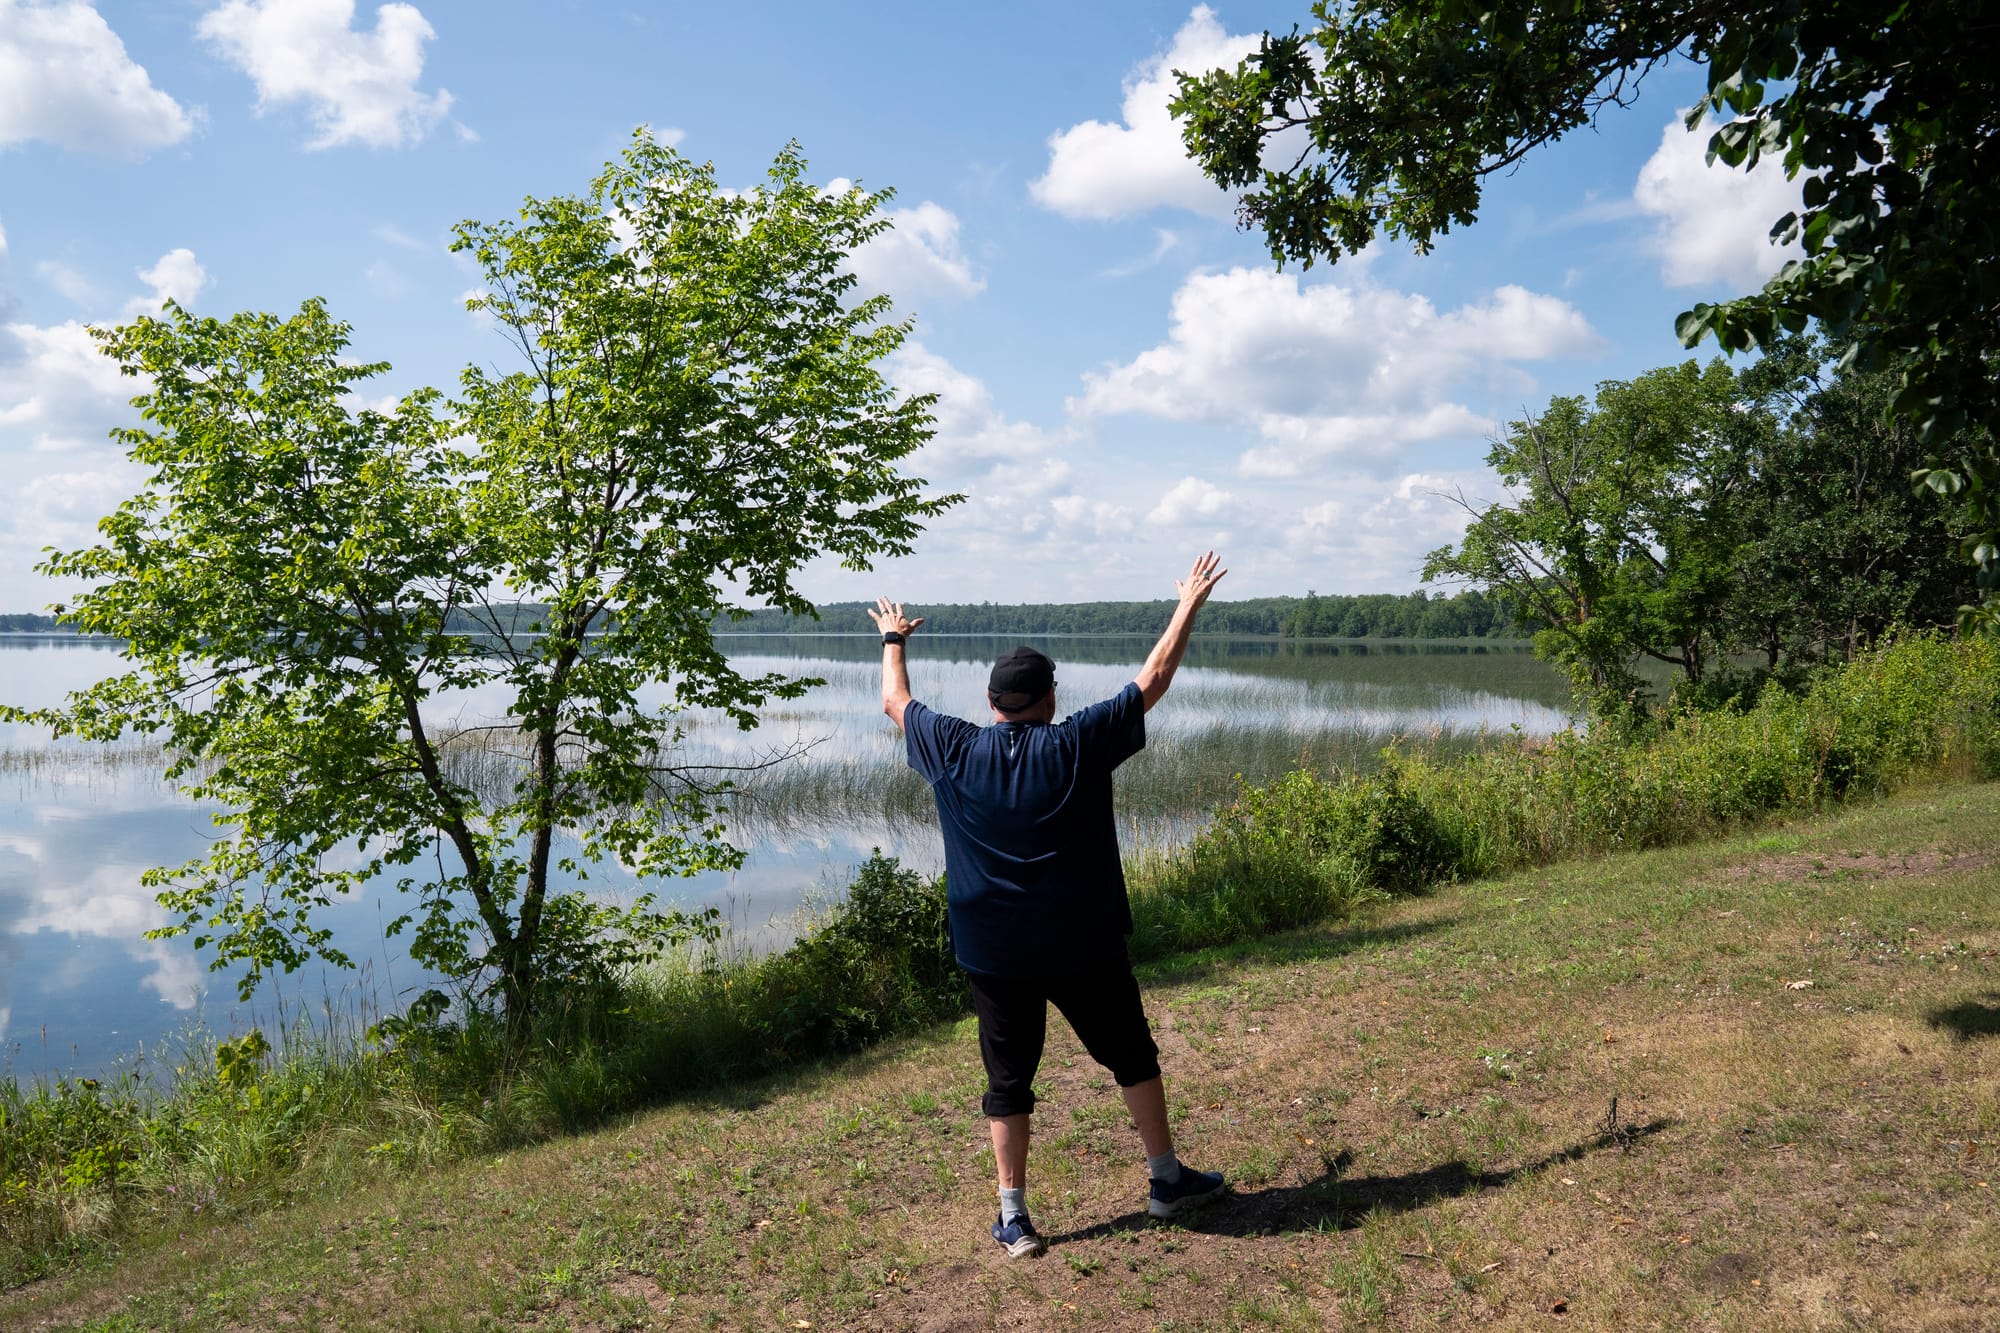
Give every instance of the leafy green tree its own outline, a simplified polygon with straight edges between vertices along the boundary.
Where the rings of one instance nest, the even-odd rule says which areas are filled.
[[[1962,540],[1964,519],[1954,506],[1912,491],[1906,480],[1926,455],[1907,419],[1885,411],[1898,383],[1892,372],[1836,372],[1831,355],[1818,340],[1786,336],[1741,376],[1747,397],[1769,404],[1785,418],[1785,427],[1770,437],[1741,498],[1743,543],[1738,550],[1732,599],[1733,636],[1741,649],[1762,653],[1767,669],[1852,655],[1891,627],[1948,624],[1956,607],[1973,595],[1971,572],[1947,556]]]
[[[1771,411],[1744,397],[1731,367],[1718,358],[1704,368],[1691,362],[1600,385],[1593,404],[1576,397],[1556,397],[1539,418],[1512,423],[1487,458],[1514,496],[1481,507],[1465,502],[1472,519],[1461,545],[1434,550],[1426,560],[1425,579],[1458,579],[1484,584],[1506,599],[1523,618],[1538,626],[1536,649],[1567,671],[1578,693],[1609,712],[1637,700],[1644,691],[1630,664],[1641,655],[1674,666],[1691,686],[1728,650],[1727,613],[1741,540],[1739,498],[1775,421]]]
[[[809,612],[793,581],[805,561],[830,553],[852,568],[908,549],[922,522],[958,497],[928,497],[895,467],[931,434],[930,397],[898,397],[878,366],[908,333],[882,296],[857,301],[842,259],[885,226],[881,194],[820,190],[795,146],[778,155],[762,188],[736,193],[643,131],[583,196],[528,200],[517,221],[461,224],[456,244],[482,267],[487,290],[469,305],[494,319],[523,360],[516,372],[465,371],[462,404],[423,389],[386,411],[351,406],[386,365],[348,361],[349,329],[312,300],[291,317],[196,318],[179,308],[96,334],[127,375],[148,377],[136,404],[146,425],[115,433],[150,472],[145,489],[103,522],[101,544],[51,556],[44,572],[88,585],[62,619],[127,641],[132,669],[41,713],[5,712],[93,740],[135,731],[162,734],[187,793],[217,806],[225,833],[208,856],[150,874],[177,920],[159,934],[189,934],[255,979],[318,955],[345,964],[315,909],[395,876],[417,961],[500,995],[516,1030],[554,986],[604,973],[705,922],[658,909],[650,892],[616,908],[579,888],[597,864],[621,862],[644,882],[736,862],[717,818],[715,775],[676,762],[685,709],[717,708],[747,727],[765,701],[795,697],[812,681],[738,674],[713,643],[711,624],[742,599]],[[460,729],[439,724],[457,691],[506,699],[505,717]]]
[[[1435,0],[1398,4],[1315,2],[1313,31],[1265,37],[1260,51],[1234,69],[1183,77],[1175,104],[1189,149],[1215,181],[1241,193],[1241,220],[1263,231],[1276,260],[1333,261],[1386,233],[1427,251],[1436,236],[1476,218],[1486,177],[1630,100],[1647,71],[1683,56],[1706,66],[1707,93],[1688,115],[1689,128],[1724,115],[1708,140],[1711,159],[1747,169],[1768,156],[1804,182],[1802,210],[1772,220],[1773,235],[1802,242],[1805,258],[1786,265],[1760,292],[1683,313],[1676,329],[1690,347],[1711,334],[1727,350],[1766,344],[1815,320],[1847,366],[1896,372],[1891,408],[1909,421],[1934,463],[1919,475],[1935,491],[1961,496],[1972,524],[1965,546],[1991,610],[2000,572],[2000,265],[2000,14],[1991,0],[1700,3],[1696,0],[1645,0],[1614,5],[1567,0]]]

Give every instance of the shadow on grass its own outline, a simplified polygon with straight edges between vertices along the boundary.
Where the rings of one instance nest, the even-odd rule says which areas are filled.
[[[1355,922],[1339,926],[1321,925],[1298,928],[1280,934],[1259,936],[1223,945],[1166,954],[1135,962],[1134,969],[1144,986],[1178,984],[1202,979],[1221,967],[1245,963],[1268,964],[1309,961],[1323,962],[1391,946],[1450,928],[1457,918],[1443,917],[1378,926]]]
[[[2000,1036],[2000,1003],[1983,1003],[1978,1000],[1967,999],[1956,1005],[1935,1009],[1925,1016],[1927,1021],[1932,1027],[1947,1031],[1961,1041],[1982,1037]],[[2000,1001],[2000,992],[1988,992],[1986,999]]]
[[[1403,1175],[1350,1177],[1344,1174],[1356,1159],[1344,1148],[1321,1175],[1300,1185],[1231,1194],[1172,1224],[1203,1234],[1243,1237],[1297,1231],[1346,1230],[1358,1226],[1376,1210],[1397,1214],[1418,1210],[1444,1199],[1506,1186],[1516,1180],[1612,1147],[1625,1149],[1672,1126],[1673,1120],[1660,1119],[1604,1133],[1510,1169],[1480,1171],[1457,1159]],[[1094,1226],[1047,1238],[1052,1243],[1101,1238],[1146,1227],[1154,1221],[1144,1211],[1136,1211]]]

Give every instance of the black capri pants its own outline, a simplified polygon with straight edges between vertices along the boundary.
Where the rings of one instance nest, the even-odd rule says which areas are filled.
[[[995,1118],[1030,1114],[1037,1100],[1031,1086],[1042,1056],[1046,1038],[1047,1004],[1056,1005],[1092,1058],[1110,1071],[1119,1087],[1131,1087],[1161,1076],[1157,1045],[1151,1037],[1137,983],[1127,960],[1120,956],[1099,970],[1070,976],[1012,977],[966,974],[978,1023],[980,1049],[989,1084],[981,1103],[983,1114]]]

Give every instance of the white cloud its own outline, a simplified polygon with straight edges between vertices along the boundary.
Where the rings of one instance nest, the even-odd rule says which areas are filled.
[[[154,87],[146,70],[132,61],[119,37],[89,3],[34,4],[0,0],[0,147],[35,139],[68,149],[117,154],[139,154],[181,141],[192,131],[194,118],[167,94]]]
[[[56,260],[43,260],[36,265],[36,272],[46,283],[75,304],[89,306],[96,304],[101,299],[98,289],[87,277],[70,266]]]
[[[918,342],[900,348],[885,368],[892,383],[905,393],[935,393],[936,436],[910,459],[907,470],[926,479],[931,492],[962,492],[967,500],[929,524],[916,554],[864,577],[828,573],[829,582],[844,588],[899,586],[937,586],[943,570],[952,588],[941,595],[960,600],[993,597],[1090,597],[1089,587],[1119,566],[1136,524],[1122,491],[1083,480],[1073,462],[1080,444],[1070,429],[1050,430],[1008,415],[997,405],[987,384]]]
[[[137,276],[150,289],[147,295],[133,298],[124,305],[124,318],[159,314],[165,302],[170,300],[183,307],[191,307],[209,279],[205,267],[200,264],[191,250],[183,247],[167,252],[151,268],[139,270]]]
[[[0,327],[0,430],[20,431],[36,453],[68,452],[105,447],[106,432],[126,402],[144,389],[141,381],[122,375],[114,362],[102,354],[85,321],[72,320],[46,326],[16,321]],[[207,276],[190,251],[172,251],[152,268],[139,274],[153,289],[150,297],[134,298],[124,306],[124,317],[157,312],[162,299],[191,300]]]
[[[398,2],[377,8],[373,32],[356,31],[354,0],[228,0],[202,17],[196,31],[257,84],[259,111],[290,103],[303,103],[317,131],[306,147],[316,150],[354,143],[378,148],[411,146],[423,140],[447,114],[454,98],[447,90],[427,93],[418,90],[425,58],[424,46],[436,33],[416,7]]]
[[[948,209],[927,200],[909,209],[892,210],[886,215],[892,226],[863,245],[849,257],[849,265],[865,292],[887,292],[901,304],[925,297],[968,297],[984,290],[984,280],[975,274],[959,243],[960,219]],[[827,188],[837,193],[853,188],[851,182],[838,178]]]
[[[33,518],[36,529],[57,544],[85,536],[94,530],[96,523],[138,492],[145,474],[133,464],[80,471],[49,473],[31,479],[17,492],[21,509]]]
[[[1800,208],[1803,179],[1786,179],[1781,161],[1766,158],[1749,172],[1704,160],[1713,126],[1687,131],[1678,117],[1664,128],[1659,146],[1640,170],[1632,197],[1640,210],[1658,220],[1651,243],[1660,257],[1662,280],[1677,287],[1725,284],[1738,289],[1759,288],[1786,260],[1800,253],[1798,245],[1781,248],[1770,243],[1770,229],[1779,218]]]
[[[101,354],[87,327],[77,320],[51,326],[11,323],[0,327],[0,428],[24,431],[37,451],[65,450],[102,442],[115,405],[137,394],[135,382],[122,376],[113,362]]]
[[[1289,554],[1302,569],[1324,571],[1319,586],[1351,591],[1366,589],[1405,591],[1417,587],[1424,556],[1431,550],[1461,540],[1468,520],[1465,510],[1449,497],[1460,491],[1476,493],[1493,489],[1496,481],[1491,472],[1407,473],[1386,484],[1360,475],[1324,488],[1329,498],[1301,508],[1283,537]]]
[[[18,320],[0,324],[0,471],[12,487],[13,502],[0,508],[0,607],[38,605],[64,598],[69,591],[30,572],[48,547],[74,550],[95,540],[97,521],[140,489],[144,474],[107,435],[113,426],[132,422],[129,400],[147,390],[147,378],[122,375],[116,363],[104,355],[83,319],[45,325]],[[191,305],[208,282],[208,274],[190,250],[176,248],[135,274],[148,293],[123,303],[112,318],[156,313],[165,299]]]
[[[1060,454],[1064,439],[1023,421],[1011,419],[998,409],[986,384],[914,340],[896,351],[885,368],[889,380],[906,394],[937,394],[933,411],[937,434],[917,454],[911,468],[944,489],[961,489],[978,482],[990,494],[998,491],[1042,497],[1065,481],[1069,472]]]
[[[988,384],[927,347],[912,343],[897,353],[887,370],[901,390],[938,393],[938,436],[908,464],[934,490],[962,491],[968,500],[928,525],[916,552],[859,575],[823,562],[804,586],[822,602],[888,594],[912,603],[1163,597],[1197,550],[1213,545],[1233,571],[1228,596],[1244,597],[1318,589],[1348,592],[1407,592],[1417,586],[1425,553],[1461,536],[1466,516],[1439,491],[1490,491],[1497,481],[1485,470],[1395,469],[1371,454],[1355,462],[1330,454],[1308,483],[1239,466],[1234,450],[1200,448],[1201,434],[1228,438],[1240,431],[1240,418],[1228,415],[1213,426],[1180,427],[1134,455],[1124,443],[1098,439],[1087,421],[1049,428],[1003,411]],[[1440,399],[1394,419],[1397,428],[1468,426],[1467,434],[1483,433],[1486,424]],[[1473,309],[1505,309],[1497,298]]]
[[[1196,476],[1187,476],[1170,489],[1147,516],[1148,523],[1177,526],[1199,521],[1219,520],[1233,509],[1235,496]]]
[[[422,251],[431,248],[392,224],[382,223],[371,229],[371,234],[385,243],[399,248]]]
[[[1180,234],[1165,228],[1155,228],[1155,245],[1149,254],[1130,261],[1101,270],[1099,276],[1107,278],[1118,279],[1132,276],[1157,264],[1182,244],[1183,239]]]
[[[1386,466],[1409,444],[1486,430],[1484,418],[1446,396],[1460,382],[1482,379],[1513,383],[1515,363],[1591,351],[1598,341],[1585,318],[1566,302],[1514,286],[1502,287],[1480,301],[1441,313],[1424,297],[1358,281],[1302,286],[1297,276],[1263,268],[1192,274],[1174,294],[1168,339],[1127,362],[1086,376],[1084,391],[1070,406],[1083,415],[1138,413],[1174,420],[1250,425],[1264,441],[1243,456],[1242,469],[1251,474],[1294,475],[1330,462]]]
[[[1267,415],[1257,422],[1264,444],[1244,451],[1239,466],[1247,476],[1295,477],[1321,461],[1341,460],[1390,462],[1406,446],[1443,439],[1478,437],[1491,432],[1494,423],[1460,404],[1447,402],[1404,413],[1323,416]]]
[[[1050,507],[1072,539],[1122,536],[1133,531],[1134,522],[1130,509],[1113,502],[1071,493],[1051,500]]]
[[[1136,67],[1125,79],[1121,123],[1088,120],[1049,137],[1050,159],[1046,174],[1029,184],[1032,197],[1041,205],[1067,217],[1105,219],[1127,216],[1167,204],[1217,216],[1228,216],[1234,204],[1230,195],[1208,180],[1186,153],[1179,128],[1166,107],[1177,90],[1175,70],[1192,74],[1232,66],[1259,48],[1260,34],[1228,34],[1206,5],[1195,8],[1166,51]]]

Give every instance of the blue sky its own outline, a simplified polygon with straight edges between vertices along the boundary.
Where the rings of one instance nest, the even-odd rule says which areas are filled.
[[[1754,286],[1784,258],[1762,238],[1796,192],[1781,176],[1709,169],[1678,115],[1701,89],[1691,66],[1655,73],[1637,104],[1491,182],[1480,222],[1421,257],[1387,244],[1334,268],[1279,272],[1181,152],[1164,108],[1171,71],[1234,62],[1263,30],[1307,21],[1306,3],[925,5],[479,3],[360,5],[334,0],[0,3],[0,610],[39,610],[65,591],[32,571],[44,546],[78,546],[139,478],[106,437],[134,389],[95,358],[85,325],[123,319],[169,295],[203,313],[290,309],[318,294],[355,327],[355,354],[395,363],[380,392],[454,383],[466,361],[508,365],[506,349],[462,309],[477,275],[445,246],[456,220],[508,216],[524,196],[577,192],[642,123],[747,187],[788,139],[800,140],[818,176],[894,188],[896,229],[853,261],[859,277],[916,316],[917,334],[887,369],[899,387],[940,392],[939,433],[912,470],[968,497],[904,558],[867,575],[816,567],[806,587],[818,599],[1061,600],[1166,596],[1194,553],[1214,545],[1233,568],[1221,596],[1412,589],[1425,551],[1457,538],[1464,515],[1445,495],[1496,496],[1482,456],[1499,425],[1562,395],[1680,358],[1671,318],[1692,303]]]

